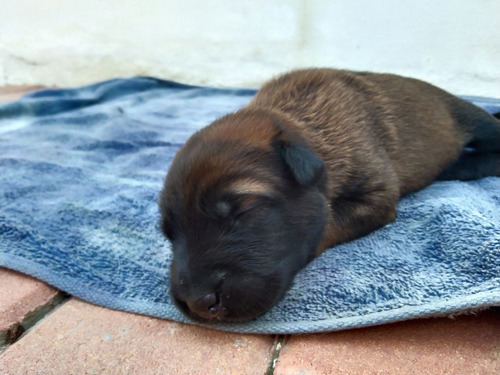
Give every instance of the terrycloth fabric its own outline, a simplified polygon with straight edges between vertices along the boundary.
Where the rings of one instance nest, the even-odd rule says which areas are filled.
[[[255,91],[191,87],[149,78],[113,80],[75,89],[39,91],[28,95],[21,100],[0,105],[0,265],[32,275],[85,300],[104,306],[185,322],[185,318],[173,306],[168,295],[169,245],[159,233],[157,199],[165,174],[176,152],[190,134],[220,116],[241,107],[251,99]],[[238,332],[286,333],[327,331],[378,324],[424,316],[444,314],[500,304],[500,178],[487,178],[471,182],[438,182],[401,200],[395,222],[363,238],[331,249],[308,265],[296,278],[292,288],[278,306],[256,321],[243,324],[220,324],[211,327]],[[500,111],[500,99],[469,98],[492,112]]]

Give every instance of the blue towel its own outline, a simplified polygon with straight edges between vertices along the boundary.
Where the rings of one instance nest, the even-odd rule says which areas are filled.
[[[248,89],[218,89],[188,86],[150,78],[112,80],[74,89],[37,91],[0,107],[0,265],[32,275],[84,300],[108,307],[192,324],[172,306],[168,293],[170,247],[159,232],[157,200],[165,174],[176,152],[192,133],[218,117],[244,106],[256,92]],[[491,177],[471,182],[437,182],[400,200],[397,221],[365,237],[333,248],[316,259],[298,274],[291,289],[277,306],[259,319],[247,323],[209,325],[215,329],[259,333],[296,333],[328,331],[379,324],[426,316],[454,314],[473,309],[500,305],[500,178]],[[492,112],[500,110],[500,99],[468,98]]]

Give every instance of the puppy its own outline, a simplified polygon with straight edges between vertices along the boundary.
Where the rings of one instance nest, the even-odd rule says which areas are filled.
[[[188,316],[201,321],[244,321],[253,319],[266,312],[282,298],[297,272],[316,256],[331,246],[368,234],[394,220],[398,199],[408,193],[424,187],[436,179],[474,179],[486,176],[500,176],[500,122],[483,110],[428,83],[395,75],[325,69],[292,71],[266,83],[246,107],[219,119],[193,135],[177,154],[166,177],[160,199],[161,229],[172,244],[174,257],[171,267],[170,291],[176,305]]]

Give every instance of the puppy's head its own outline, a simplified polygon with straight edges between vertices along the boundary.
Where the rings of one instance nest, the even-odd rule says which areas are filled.
[[[171,267],[170,291],[175,303],[186,315],[199,320],[240,321],[251,320],[266,312],[280,300],[290,285],[296,273],[313,257],[322,235],[327,215],[327,206],[322,192],[325,184],[325,166],[300,135],[292,121],[276,113],[245,109],[216,121],[192,136],[178,153],[167,175],[160,198],[161,228],[166,237],[171,241],[174,255]]]

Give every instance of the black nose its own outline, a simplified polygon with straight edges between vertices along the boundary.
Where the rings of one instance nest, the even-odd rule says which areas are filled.
[[[186,300],[185,302],[190,310],[191,311],[202,318],[209,320],[221,319],[225,316],[227,312],[226,308],[222,306],[219,296],[215,293],[210,293],[198,299],[194,300]]]

